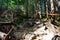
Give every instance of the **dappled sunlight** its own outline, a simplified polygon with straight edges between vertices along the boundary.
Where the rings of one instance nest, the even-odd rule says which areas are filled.
[[[60,37],[59,33],[60,35],[59,29],[57,28],[58,29],[54,28],[54,25],[48,22],[45,24],[50,26],[42,26],[41,28],[35,29],[37,30],[32,33],[33,34],[28,34],[26,35],[24,40],[52,40],[54,36],[59,35]],[[57,30],[59,31],[56,31]],[[29,35],[30,35],[30,36],[29,37]],[[26,36],[27,36],[27,37],[26,38]]]

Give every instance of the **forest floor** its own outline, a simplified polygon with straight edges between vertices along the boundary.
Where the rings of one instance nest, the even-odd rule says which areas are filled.
[[[15,28],[16,31],[14,32],[14,34],[16,38],[16,40],[31,40],[32,39],[33,40],[33,39],[35,40],[35,39],[38,40],[38,38],[36,38],[34,39],[34,38],[36,35],[41,35],[41,33],[43,34],[45,34],[45,33],[48,34],[47,37],[48,38],[48,36],[50,36],[50,34],[47,33],[51,33],[52,36],[51,36],[51,38],[47,39],[46,38],[44,39],[44,37],[43,37],[43,39],[40,40],[45,40],[46,39],[46,40],[52,40],[53,39],[53,40],[56,40],[54,38],[57,35],[60,36],[60,27],[59,27],[51,23],[51,22],[48,21],[48,22],[41,23],[39,19],[38,21],[27,21],[24,24],[21,24],[19,26],[17,26],[17,28]],[[42,28],[43,33],[41,31],[40,29]],[[34,35],[33,37],[28,37]],[[59,38],[60,38],[60,37],[59,38],[56,38],[60,40]],[[47,29],[46,31],[45,29]],[[28,36],[26,37],[26,36]],[[44,27],[45,26],[45,27]],[[43,36],[44,36],[44,35]],[[38,37],[38,36],[37,36]],[[39,37],[40,38],[40,37]]]
[[[11,34],[12,38],[10,40],[53,40],[51,39],[56,40],[60,40],[60,26],[58,26],[54,24],[50,23],[52,22],[50,21],[41,22],[40,20],[33,21],[35,20],[30,20],[26,21],[23,23],[18,24],[20,25],[15,26],[13,32]],[[3,30],[3,32],[6,32],[4,33],[8,32],[8,31],[10,28],[11,27],[7,28],[7,32],[6,30],[2,29],[5,28],[7,27],[5,26],[2,28],[1,27],[0,31]],[[46,20],[46,19],[45,18],[45,20]],[[41,38],[42,38],[43,39],[41,39]]]

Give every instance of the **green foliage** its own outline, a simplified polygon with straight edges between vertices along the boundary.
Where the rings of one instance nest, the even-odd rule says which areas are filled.
[[[8,2],[8,6],[11,8],[13,8],[15,4],[15,2],[11,0]]]
[[[14,23],[17,25],[23,22],[23,20],[16,19]]]
[[[6,0],[2,0],[1,2],[3,3],[1,3],[3,8],[6,8],[8,3],[7,2]]]
[[[57,17],[56,20],[60,22],[60,17]]]
[[[19,15],[20,16],[21,15],[25,17],[26,16],[27,18],[26,13],[27,11],[28,13],[29,18],[30,17],[35,13],[36,9],[38,9],[36,6],[37,3],[34,2],[37,0],[0,0],[0,5],[4,6],[3,7],[3,8],[7,8],[7,7],[13,10],[13,8],[15,12],[14,15]],[[47,17],[44,15],[46,11],[46,10],[45,6],[46,8],[45,0],[39,0],[40,2],[41,11],[43,14],[42,13],[42,18],[43,18]],[[21,21],[20,19],[22,18],[17,17],[19,18],[15,20],[15,23],[18,24],[23,22],[23,17]],[[50,0],[46,0],[48,4],[48,8],[49,6],[48,10],[50,11],[51,7],[50,9],[50,2],[49,4]],[[60,21],[60,18],[55,19],[58,21]],[[9,17],[10,16],[6,16],[7,20]],[[55,7],[57,5],[56,0],[55,3],[56,4]],[[28,8],[28,12],[27,10]],[[28,4],[27,5],[27,3],[28,3]],[[4,17],[3,16],[3,18],[4,18]]]
[[[22,5],[25,3],[25,0],[19,0],[19,4]]]
[[[34,1],[33,0],[29,0],[29,7],[28,5],[29,12],[33,12],[34,8]]]

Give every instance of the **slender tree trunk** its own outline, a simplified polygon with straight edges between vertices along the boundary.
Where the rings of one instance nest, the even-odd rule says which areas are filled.
[[[54,11],[54,7],[53,0],[50,0],[51,6],[51,12]]]
[[[40,19],[41,17],[41,11],[40,4],[40,0],[35,0],[35,10],[37,18]]]
[[[37,6],[38,0],[34,0],[34,6],[35,10],[34,17],[35,21],[37,18],[37,12],[38,14],[37,10]]]
[[[54,11],[57,12],[58,10],[57,6],[58,8],[58,2],[57,1],[59,0],[54,0]]]
[[[60,14],[60,0],[58,0],[58,11]]]
[[[46,14],[48,20],[48,9],[47,0],[46,2]]]
[[[7,1],[7,10],[8,8],[8,0]]]
[[[35,2],[35,12],[37,15],[37,2],[38,0],[33,1]]]
[[[50,0],[51,6],[51,13],[54,13],[54,0]],[[55,22],[55,16],[51,15],[51,18],[52,22]]]
[[[40,4],[40,0],[38,2],[38,6],[37,4],[38,8],[38,10],[39,18],[41,18],[41,9]]]
[[[25,0],[26,6],[26,16],[28,19],[28,0]]]

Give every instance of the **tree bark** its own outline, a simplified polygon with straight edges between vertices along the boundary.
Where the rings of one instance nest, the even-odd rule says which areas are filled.
[[[58,11],[60,14],[60,0],[58,0]]]
[[[48,20],[48,9],[47,0],[46,2],[46,14]]]
[[[28,0],[25,0],[26,4],[26,16],[28,19]]]
[[[51,6],[51,12],[54,11],[54,7],[53,0],[50,0]]]
[[[54,11],[54,0],[50,0],[51,6],[51,12],[53,15]],[[52,16],[51,14],[51,18],[52,22],[55,22],[55,16]]]
[[[38,12],[40,19],[41,17],[41,12],[40,1],[38,1]]]
[[[41,17],[41,9],[40,4],[40,0],[35,0],[35,11],[38,18],[39,20]]]

